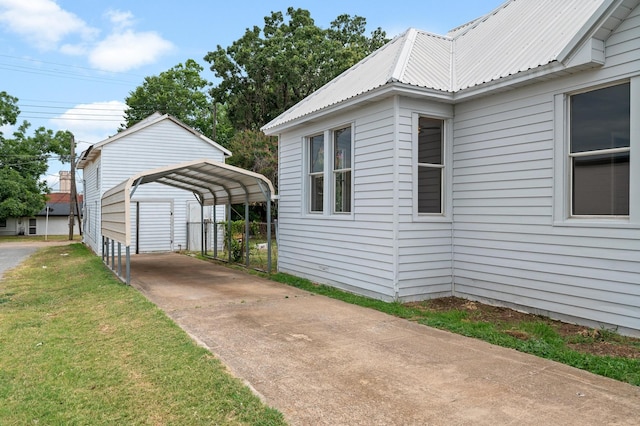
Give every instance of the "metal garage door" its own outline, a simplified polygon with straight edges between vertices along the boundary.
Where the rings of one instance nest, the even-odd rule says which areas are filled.
[[[132,210],[131,217],[132,248],[134,253],[157,252],[165,252],[173,250],[173,205],[172,201],[152,201],[142,200],[140,201],[133,201],[131,207]]]

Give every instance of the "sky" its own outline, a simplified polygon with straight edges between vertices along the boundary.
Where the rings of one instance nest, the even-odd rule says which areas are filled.
[[[279,11],[285,13],[289,7],[306,9],[319,27],[328,28],[333,20],[341,14],[365,17],[367,22],[367,35],[380,26],[390,39],[411,27],[440,34],[489,13],[502,4],[505,0],[405,0],[399,3],[339,0],[206,1],[198,0],[168,1],[114,0],[0,0],[0,90],[19,99],[18,105],[21,111],[19,122],[26,120],[32,124],[31,131],[41,126],[54,130],[69,130],[75,135],[78,155],[91,145],[115,134],[122,121],[125,98],[143,83],[145,77],[156,75],[190,59],[194,59],[204,67],[203,77],[215,84],[215,77],[203,57],[218,46],[227,47],[242,36],[248,28],[264,26],[264,17]],[[45,177],[52,191],[58,190],[59,170],[69,170],[69,166],[51,160]],[[8,137],[14,129],[6,126],[0,129]]]

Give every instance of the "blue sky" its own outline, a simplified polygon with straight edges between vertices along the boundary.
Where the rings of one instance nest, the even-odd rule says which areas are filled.
[[[157,0],[153,2],[138,0],[0,0],[0,90],[19,98],[20,120],[28,120],[35,128],[42,126],[55,130],[71,130],[76,137],[79,152],[115,133],[121,121],[125,97],[142,83],[145,76],[156,75],[188,59],[195,59],[205,67],[204,78],[214,82],[214,77],[203,57],[219,45],[225,48],[242,36],[247,28],[264,25],[264,17],[274,11],[286,12],[288,7],[307,9],[318,26],[326,27],[340,14],[358,15],[366,18],[369,32],[378,27],[386,31],[390,38],[412,27],[440,34],[490,12],[505,0],[405,0],[399,3],[375,2],[368,0],[349,1],[319,0],[257,1],[180,1]],[[57,189],[57,177],[60,170],[68,170],[68,166],[51,161],[47,179],[53,190]],[[10,134],[11,128],[2,128],[3,133]]]

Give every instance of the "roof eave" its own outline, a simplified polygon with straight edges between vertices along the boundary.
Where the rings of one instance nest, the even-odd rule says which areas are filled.
[[[439,90],[409,85],[394,81],[367,92],[297,118],[282,123],[267,127],[267,125],[261,129],[266,135],[276,135],[309,122],[316,121],[333,114],[344,111],[364,102],[375,102],[394,95],[401,95],[412,97],[429,98],[440,102],[449,103],[453,103],[453,93]]]
[[[470,87],[457,90],[453,97],[453,102],[456,103],[478,97],[519,87],[542,79],[546,79],[563,74],[570,74],[587,69],[595,68],[603,64],[597,61],[586,61],[573,64],[569,67],[562,63],[557,61],[552,61],[547,64],[516,73],[508,76],[504,76],[491,81],[486,82]]]

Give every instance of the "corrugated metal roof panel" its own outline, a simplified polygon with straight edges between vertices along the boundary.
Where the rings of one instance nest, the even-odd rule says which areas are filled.
[[[266,129],[312,113],[335,104],[372,90],[385,84],[391,80],[398,59],[402,54],[406,43],[410,35],[410,30],[398,36],[381,48],[371,54],[349,69],[282,114],[264,127]]]
[[[474,23],[471,28],[461,34],[454,40],[455,62],[455,80],[453,90],[457,91],[548,64],[556,60],[559,54],[602,4],[606,0],[538,0],[534,1],[518,0],[510,0],[483,19]]]
[[[509,0],[489,14],[449,31],[448,36],[439,36],[411,29],[399,36],[263,127],[266,131],[340,103],[393,82],[444,92],[458,92],[559,61],[563,61],[585,36],[590,36],[596,22],[607,15],[607,7],[616,6],[615,15],[601,25],[602,29],[596,34],[607,35],[618,20],[623,18],[631,7],[638,4],[638,0],[626,0],[616,3],[611,0]]]
[[[412,47],[411,54],[406,64],[403,75],[399,79],[400,82],[416,86],[445,91],[451,91],[451,39],[433,35],[428,33],[418,31]]]

